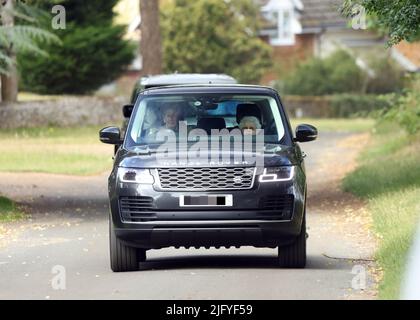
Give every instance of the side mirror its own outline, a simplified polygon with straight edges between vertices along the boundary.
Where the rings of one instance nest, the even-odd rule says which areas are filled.
[[[297,126],[296,131],[296,137],[294,140],[298,142],[307,142],[312,141],[317,139],[318,133],[317,129],[313,126],[308,124],[302,124]]]
[[[131,105],[124,105],[122,109],[123,115],[126,118],[130,118],[134,108],[134,105],[130,104]]]
[[[117,127],[107,127],[100,130],[99,135],[100,141],[107,144],[120,145],[124,142],[123,141],[120,136],[120,129]]]

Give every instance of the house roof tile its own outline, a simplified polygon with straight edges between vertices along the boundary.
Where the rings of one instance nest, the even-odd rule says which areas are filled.
[[[301,0],[304,9],[300,13],[301,15],[299,19],[304,31],[307,30],[313,30],[327,28],[335,28],[333,27],[344,28],[347,26],[347,19],[340,14],[340,5],[342,4],[342,0]],[[263,24],[263,29],[271,29],[275,27],[272,22],[264,21]],[[270,0],[257,0],[257,2],[261,7],[267,4]]]
[[[304,7],[300,21],[302,25],[303,29],[317,28],[338,27],[346,27],[347,23],[346,18],[341,15],[339,10],[342,3],[342,0],[302,0]]]

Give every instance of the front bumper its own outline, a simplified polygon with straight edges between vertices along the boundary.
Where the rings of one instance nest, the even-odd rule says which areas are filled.
[[[300,234],[305,205],[306,186],[303,172],[299,171],[293,181],[274,183],[255,184],[252,189],[246,190],[207,192],[189,192],[156,190],[152,185],[117,183],[112,173],[109,182],[109,191],[112,223],[117,237],[128,245],[143,248],[159,248],[172,246],[179,247],[221,247],[238,246],[274,247],[291,243]],[[121,197],[148,197],[153,198],[157,208],[150,212],[152,219],[141,221],[128,221],[122,216],[119,203]],[[229,194],[233,196],[233,207],[213,208],[214,209],[183,208],[179,207],[179,195],[187,195]],[[293,208],[291,214],[286,218],[280,218],[275,212],[259,208],[258,203],[262,197],[273,195],[293,195]]]
[[[291,221],[267,221],[255,220],[233,221],[229,220],[217,221],[191,221],[173,222],[169,223],[165,221],[148,222],[139,224],[134,227],[127,225],[115,228],[116,236],[129,245],[144,248],[159,248],[172,246],[179,247],[225,247],[236,246],[274,247],[291,243],[300,232],[301,226],[300,219],[297,217]]]

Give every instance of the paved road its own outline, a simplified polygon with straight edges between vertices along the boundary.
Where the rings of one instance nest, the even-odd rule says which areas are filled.
[[[3,237],[0,230],[0,299],[197,299],[329,299],[372,298],[374,294],[372,278],[369,272],[369,264],[357,259],[369,259],[373,250],[364,219],[358,216],[354,219],[354,213],[362,212],[363,206],[356,200],[340,191],[338,185],[339,178],[351,168],[358,151],[357,147],[367,137],[358,135],[324,133],[317,142],[302,145],[308,155],[307,162],[309,193],[308,223],[309,227],[308,254],[308,267],[303,270],[289,270],[276,267],[276,250],[247,247],[236,249],[162,249],[148,252],[148,262],[141,264],[142,271],[127,273],[112,273],[109,267],[106,183],[106,175],[91,177],[73,177],[37,174],[18,174],[0,173],[0,192],[16,199],[33,213],[31,220],[3,226]],[[360,265],[367,270],[367,286],[365,291],[352,289],[353,271],[364,270],[354,265]],[[66,277],[65,290],[53,290],[53,269],[56,265],[65,267]]]

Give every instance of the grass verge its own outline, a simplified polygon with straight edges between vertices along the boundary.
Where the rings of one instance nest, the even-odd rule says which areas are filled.
[[[101,173],[111,168],[112,163],[113,147],[109,145],[99,143],[98,132],[101,127],[62,128],[48,127],[50,128],[36,128],[12,130],[0,130],[0,171],[7,172],[35,172],[80,175],[87,175]]]
[[[61,96],[57,95],[43,95],[27,92],[19,92],[18,95],[18,101],[22,102],[33,101],[39,101],[52,100],[61,98]]]
[[[373,226],[380,239],[380,246],[376,254],[377,261],[385,274],[379,286],[379,299],[398,299],[400,295],[400,287],[404,272],[407,254],[413,239],[420,214],[420,161],[420,136],[409,137],[399,129],[389,123],[378,125],[371,144],[360,156],[358,168],[343,180],[343,188],[359,196],[368,200],[368,207],[373,217]]]
[[[101,144],[98,139],[99,127],[64,128],[49,127],[47,128],[32,128],[13,130],[0,130],[0,168],[0,172],[33,172],[78,175],[88,175],[100,173],[110,169],[112,165],[112,146]],[[300,123],[310,123],[314,125],[321,131],[341,131],[360,132],[370,130],[373,126],[373,120],[369,119],[296,119],[291,121],[294,127]]]
[[[361,118],[347,119],[337,119],[339,118],[327,119],[303,118],[301,119],[291,119],[291,124],[294,129],[296,126],[303,123],[307,123],[315,126],[319,131],[352,132],[363,132],[370,131],[374,126],[374,120],[372,119]]]
[[[25,216],[23,212],[16,206],[14,202],[7,198],[0,196],[0,223],[9,222],[21,219]]]

